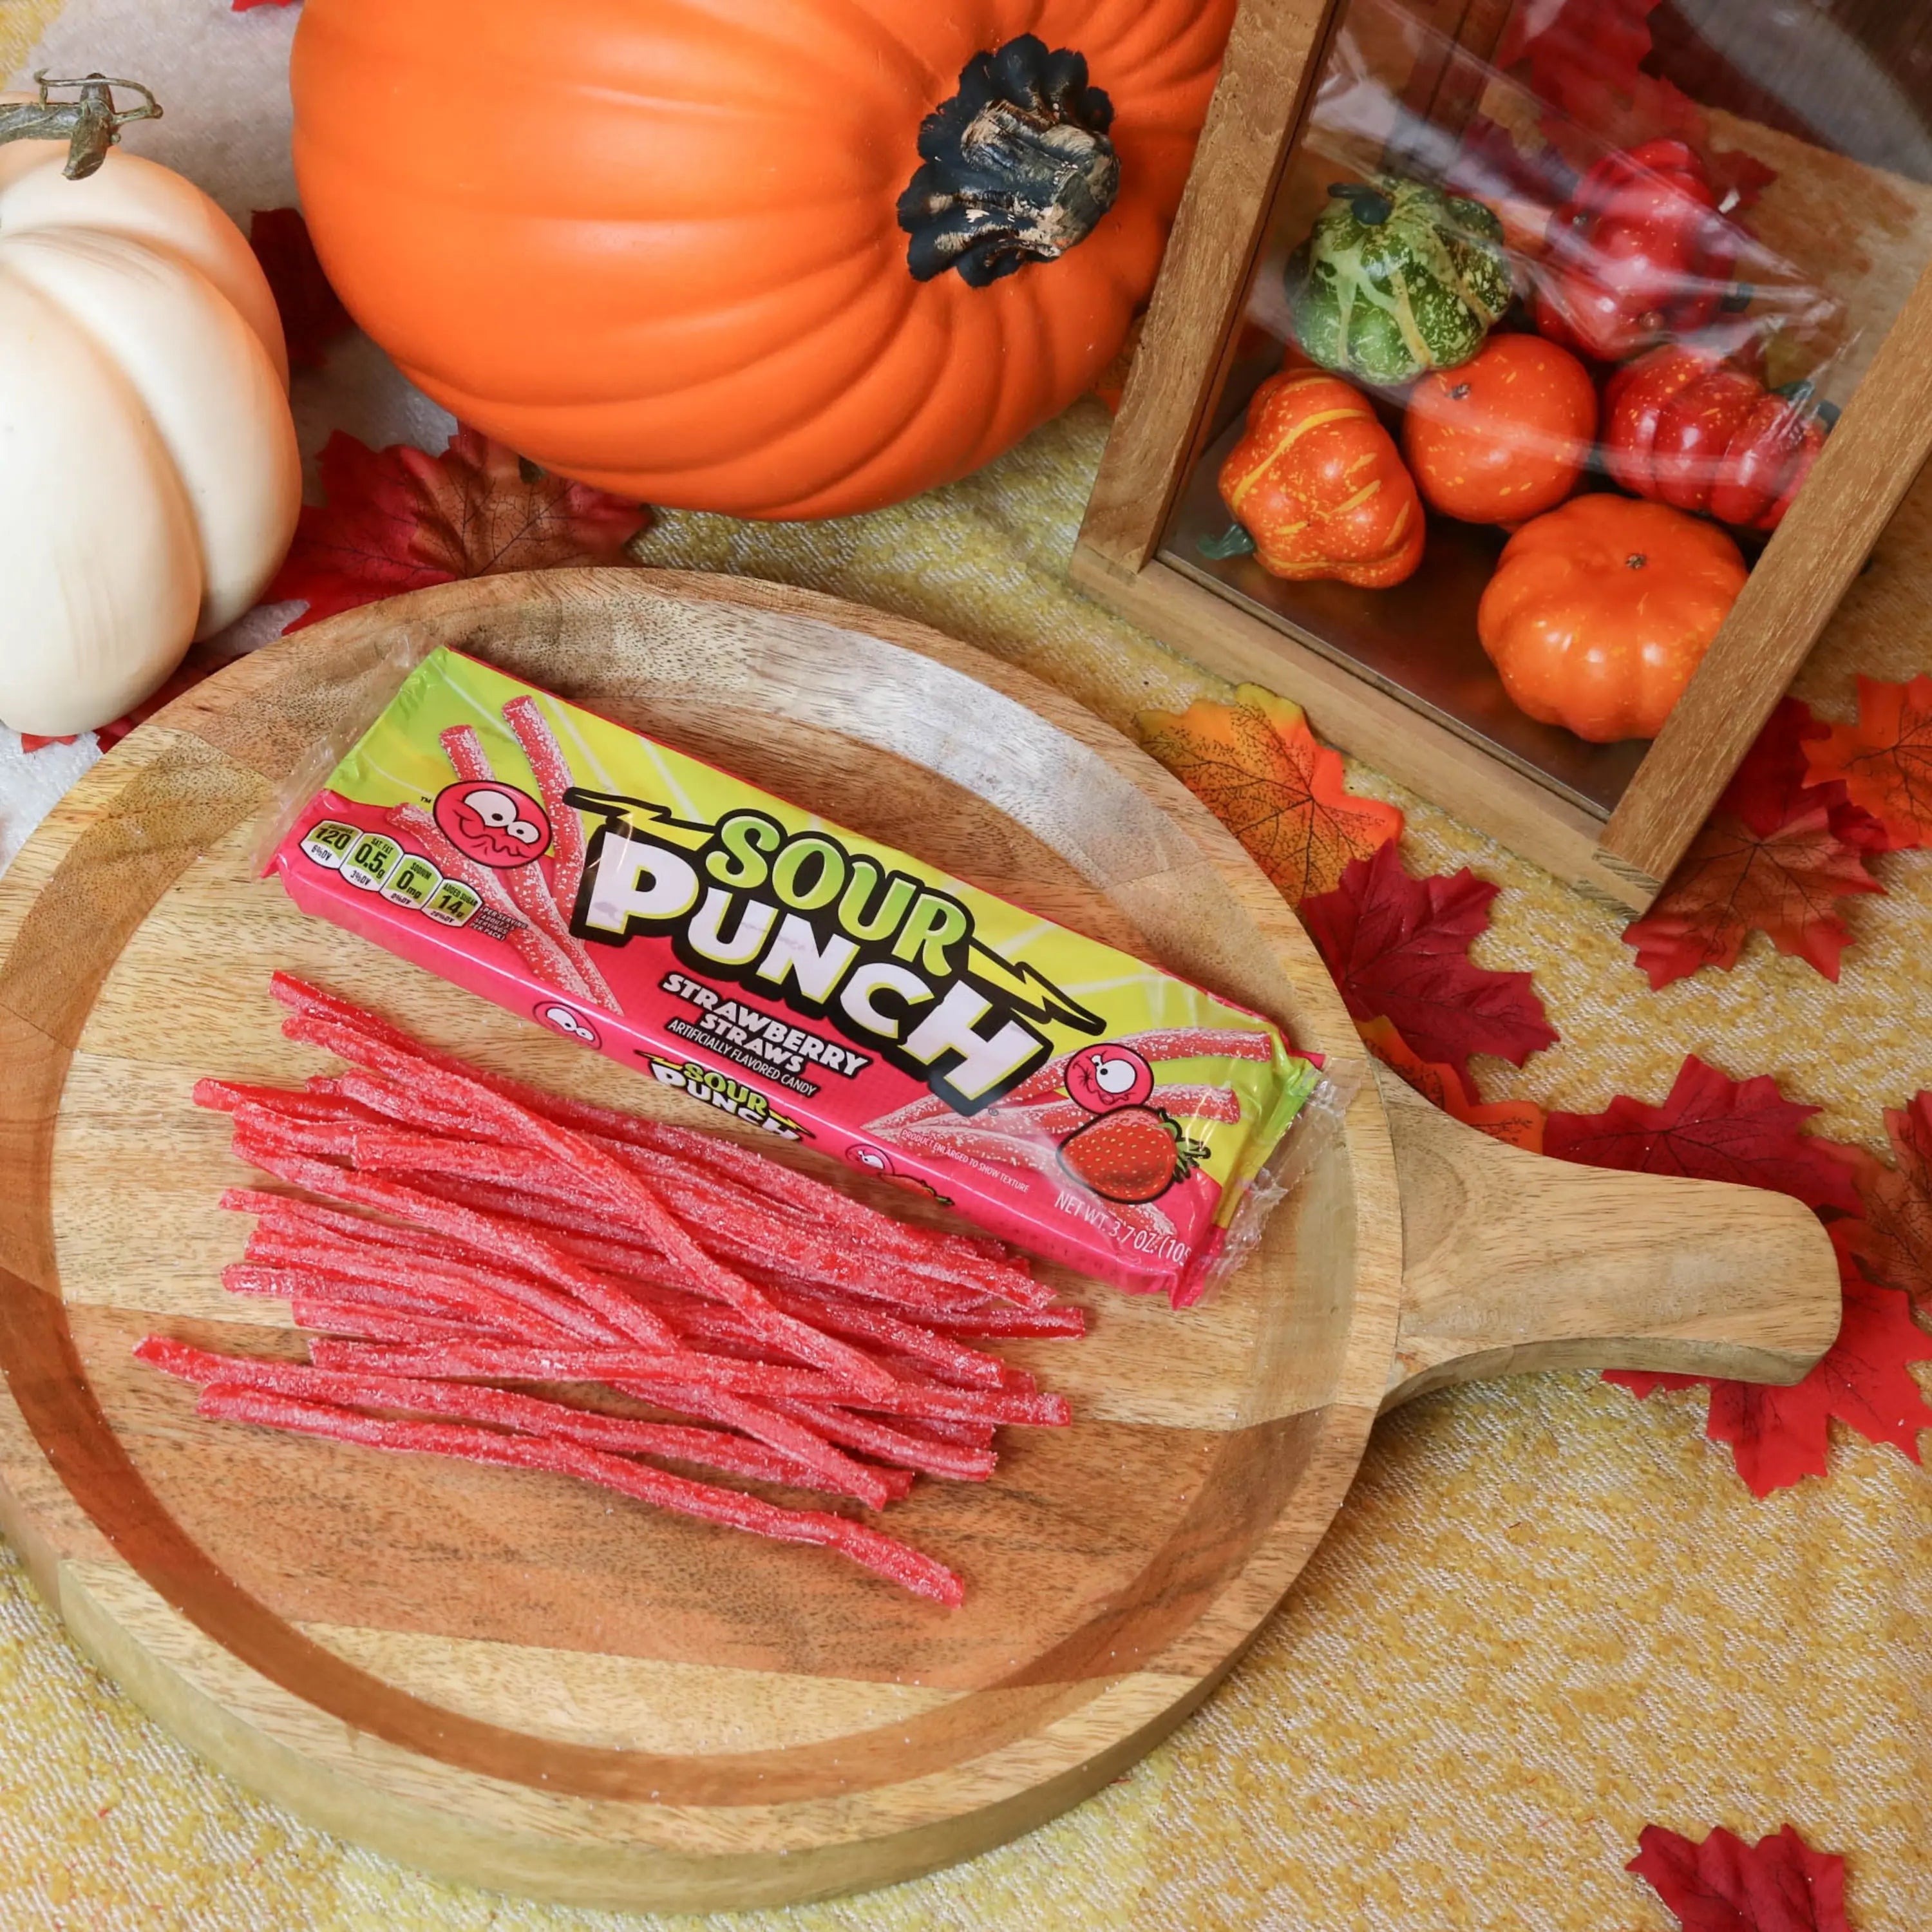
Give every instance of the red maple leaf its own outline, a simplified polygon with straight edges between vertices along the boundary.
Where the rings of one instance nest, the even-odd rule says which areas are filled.
[[[1906,684],[1858,678],[1859,718],[1855,724],[1829,726],[1809,755],[1808,777],[1814,784],[1841,781],[1852,800],[1881,824],[1892,850],[1932,844],[1932,676],[1922,674]]]
[[[1514,8],[1496,56],[1499,68],[1526,62],[1530,88],[1544,104],[1540,124],[1545,137],[1576,168],[1586,167],[1606,149],[1628,148],[1663,136],[1684,140],[1700,152],[1726,213],[1750,206],[1776,176],[1775,171],[1742,151],[1714,149],[1706,111],[1672,82],[1642,70],[1654,47],[1648,19],[1661,0],[1558,0],[1558,4]]]
[[[1790,1824],[1752,1846],[1720,1826],[1700,1844],[1657,1826],[1646,1826],[1639,1836],[1640,1852],[1627,1868],[1648,1881],[1687,1932],[1849,1932],[1844,1906],[1844,1864],[1842,1858],[1814,1852]]]
[[[458,579],[520,570],[622,562],[625,544],[650,522],[648,510],[590,487],[547,474],[473,430],[460,428],[440,458],[405,445],[373,451],[343,431],[333,434],[319,458],[326,502],[304,506],[294,545],[264,601],[305,600],[309,609],[287,627],[291,631],[380,598]]]
[[[1422,1060],[1447,1064],[1466,1078],[1471,1054],[1492,1053],[1517,1064],[1558,1038],[1546,1019],[1528,971],[1493,971],[1475,966],[1467,957],[1468,946],[1489,926],[1489,908],[1499,888],[1464,870],[1454,875],[1412,878],[1392,842],[1347,866],[1335,890],[1304,900],[1300,914],[1358,1022],[1386,1017]]]
[[[326,344],[355,326],[322,269],[302,214],[293,208],[254,212],[250,230],[250,242],[268,281],[281,320],[292,368],[319,368],[324,364]]]
[[[1558,1158],[1604,1167],[1736,1183],[1791,1194],[1815,1209],[1834,1209],[1856,1215],[1860,1205],[1852,1167],[1834,1150],[1834,1143],[1798,1130],[1817,1108],[1786,1100],[1769,1076],[1737,1082],[1690,1054],[1685,1058],[1666,1101],[1656,1106],[1619,1095],[1597,1115],[1552,1112],[1546,1125],[1544,1151]]]
[[[1852,800],[1844,783],[1811,776],[1812,746],[1830,737],[1833,727],[1816,718],[1803,701],[1788,696],[1780,700],[1713,810],[1738,817],[1755,833],[1767,837],[1809,812],[1822,808],[1828,812],[1833,832],[1846,844],[1874,853],[1892,849],[1882,824]]]
[[[1864,1218],[1850,1225],[1852,1244],[1873,1281],[1907,1294],[1922,1311],[1932,1315],[1932,1092],[1921,1090],[1906,1108],[1888,1110],[1884,1118],[1897,1164],[1888,1168],[1874,1160],[1859,1163],[1857,1175]]]
[[[1884,890],[1867,871],[1864,854],[1886,849],[1889,842],[1878,820],[1850,800],[1841,782],[1809,782],[1808,746],[1830,734],[1799,700],[1781,700],[1658,901],[1622,934],[1655,989],[1711,964],[1726,970],[1736,964],[1749,931],[1765,932],[1780,951],[1804,958],[1828,980],[1837,980],[1840,952],[1852,937],[1834,903],[1846,895]]]
[[[1759,836],[1738,819],[1720,813],[1706,824],[1650,911],[1626,928],[1622,937],[1636,952],[1636,963],[1656,990],[1709,965],[1726,970],[1736,965],[1749,932],[1765,932],[1779,952],[1804,958],[1827,980],[1838,980],[1840,952],[1853,936],[1835,908],[1841,896],[1885,890],[1867,871],[1863,854],[1832,832],[1828,812],[1821,809],[1803,815],[1768,836]]]
[[[1711,1390],[1706,1431],[1708,1438],[1730,1444],[1739,1475],[1756,1497],[1826,1472],[1829,1419],[1835,1416],[1873,1443],[1892,1442],[1915,1462],[1920,1462],[1918,1432],[1932,1425],[1932,1415],[1907,1365],[1932,1359],[1932,1338],[1914,1322],[1908,1297],[1866,1280],[1852,1256],[1852,1222],[1833,1225],[1844,1294],[1842,1324],[1834,1345],[1804,1379],[1791,1387],[1776,1387],[1717,1378],[1612,1370],[1604,1376],[1644,1398],[1658,1388],[1687,1388],[1704,1383]]]

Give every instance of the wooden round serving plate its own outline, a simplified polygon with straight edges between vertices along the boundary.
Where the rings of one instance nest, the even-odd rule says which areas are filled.
[[[722,578],[608,571],[455,584],[338,618],[242,661],[175,703],[99,764],[37,836],[0,888],[0,1520],[80,1643],[172,1730],[248,1783],[326,1827],[447,1875],[576,1902],[684,1910],[769,1905],[896,1880],[977,1852],[1053,1816],[1129,1766],[1200,1701],[1281,1598],[1343,1498],[1378,1410],[1437,1383],[1510,1367],[1605,1363],[1792,1380],[1830,1341],[1839,1304],[1829,1244],[1812,1216],[1782,1196],[1582,1169],[1506,1150],[1366,1078],[1354,1031],[1292,914],[1220,826],[1155,764],[1070,701],[1018,672],[916,626],[793,590]],[[278,794],[309,790],[385,693],[385,654],[403,639],[454,644],[1274,1016],[1360,1088],[1342,1132],[1220,1298],[1186,1314],[1069,1279],[1093,1321],[1087,1340],[1010,1346],[1076,1406],[1070,1430],[1011,1432],[992,1484],[922,1484],[890,1521],[968,1578],[963,1610],[923,1604],[824,1552],[769,1545],[547,1476],[400,1457],[196,1418],[191,1393],[130,1358],[151,1330],[245,1351],[286,1312],[222,1292],[248,1225],[215,1203],[245,1173],[228,1151],[228,1123],[190,1104],[198,1074],[292,1084],[324,1063],[281,1039],[266,976],[287,967],[490,1066],[641,1111],[670,1111],[678,1097],[297,912],[257,868]]]

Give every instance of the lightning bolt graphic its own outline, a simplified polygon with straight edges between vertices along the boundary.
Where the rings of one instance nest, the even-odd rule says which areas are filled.
[[[1096,1036],[1106,1032],[1106,1022],[1029,965],[1010,962],[976,939],[969,943],[966,956],[966,975],[1001,995],[1019,1010],[1070,1025],[1079,1031]],[[564,804],[604,820],[688,850],[698,850],[710,840],[715,829],[712,825],[680,820],[661,806],[626,796],[572,787],[564,794]]]
[[[685,821],[674,818],[662,806],[621,794],[607,794],[572,787],[565,793],[563,803],[574,808],[598,816],[608,824],[614,824],[662,839],[667,844],[695,850],[709,842],[715,828],[710,824]]]
[[[1001,993],[1012,1005],[1045,1018],[1060,1020],[1083,1032],[1098,1036],[1106,1030],[1106,1023],[1027,964],[1014,964],[974,939],[968,946],[966,969],[967,976]]]

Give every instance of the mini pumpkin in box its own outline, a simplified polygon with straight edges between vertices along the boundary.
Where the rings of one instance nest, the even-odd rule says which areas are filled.
[[[1515,524],[1553,508],[1573,492],[1592,455],[1598,413],[1595,390],[1584,366],[1566,350],[1533,335],[1493,335],[1475,356],[1454,370],[1434,372],[1415,386],[1405,413],[1402,449],[1418,487],[1430,507],[1462,521]]]
[[[1332,578],[1364,588],[1388,588],[1412,575],[1423,556],[1426,532],[1415,484],[1366,398],[1340,379],[1318,371],[1290,368],[1264,381],[1250,401],[1245,432],[1219,472],[1219,490],[1237,525],[1216,553],[1230,555],[1252,551],[1262,568],[1288,579]]]
[[[782,10],[599,0],[308,0],[294,49],[295,161],[311,230],[324,264],[351,311],[421,386],[460,416],[552,470],[660,504],[767,518],[827,517],[886,504],[976,468],[1085,391],[1117,351],[1152,281],[1219,66],[1232,0],[988,0],[971,9],[919,0],[802,0]]]
[[[1809,395],[1767,392],[1754,375],[1683,344],[1666,344],[1624,365],[1612,377],[1606,392],[1606,465],[1618,484],[1640,496],[1713,516],[1734,526],[1768,530],[1776,528],[1808,476],[1825,440],[1828,418],[1809,406]]]
[[[1454,367],[1472,358],[1510,303],[1514,291],[1501,220],[1484,204],[1394,176],[1378,175],[1367,183],[1338,182],[1330,188],[1330,202],[1286,269],[1286,289],[1297,340],[1304,352],[1320,365],[1379,386],[1400,385],[1430,369]]]
[[[1513,701],[1531,716],[1599,743],[1655,735],[1685,689],[1744,585],[1747,569],[1734,542],[1714,525],[1661,505],[1603,493],[1578,497],[1526,524],[1511,538],[1482,597],[1478,618],[1480,639]]]

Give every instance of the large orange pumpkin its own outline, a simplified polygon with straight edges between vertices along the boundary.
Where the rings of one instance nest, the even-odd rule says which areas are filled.
[[[1243,436],[1224,462],[1216,481],[1224,503],[1252,542],[1257,562],[1270,574],[1288,579],[1334,578],[1367,589],[1388,587],[1406,580],[1420,562],[1426,539],[1424,515],[1414,482],[1366,397],[1336,376],[1292,366],[1264,380],[1250,400]]]
[[[460,416],[558,472],[661,504],[768,518],[826,517],[890,502],[976,468],[1084,392],[1116,352],[1153,279],[1216,72],[1234,0],[308,0],[293,55],[296,167],[323,265],[355,316],[421,386]]]
[[[1714,525],[1661,505],[1602,493],[1576,498],[1524,526],[1507,544],[1478,608],[1478,634],[1513,702],[1532,716],[1597,742],[1654,736],[1683,692],[1745,580],[1746,568],[1736,543]]]

